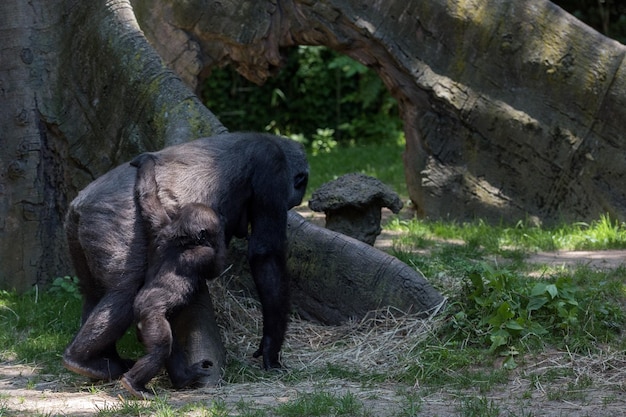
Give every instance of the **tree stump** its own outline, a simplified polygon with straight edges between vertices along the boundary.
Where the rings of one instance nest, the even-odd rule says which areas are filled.
[[[386,207],[397,214],[403,206],[401,199],[396,193],[378,179],[358,173],[350,173],[324,184],[312,194],[309,206],[312,210],[326,213],[326,228],[346,235],[371,245],[375,243],[376,238],[381,232],[381,208]]]

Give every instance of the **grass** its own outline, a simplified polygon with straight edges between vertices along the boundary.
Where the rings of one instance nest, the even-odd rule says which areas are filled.
[[[401,162],[404,148],[404,139],[401,135],[395,142],[384,143],[380,144],[360,145],[355,144],[339,146],[327,153],[309,154],[308,158],[310,166],[310,176],[308,190],[305,199],[309,199],[312,192],[325,183],[345,174],[357,172],[376,177],[402,196],[408,195],[405,183],[403,166]]]
[[[226,385],[192,401],[175,401],[167,394],[176,395],[158,379],[155,401],[146,402],[123,399],[100,407],[96,415],[211,416],[362,416],[379,415],[371,405],[387,401],[386,415],[401,417],[428,415],[489,416],[535,416],[527,405],[539,391],[549,400],[587,403],[590,388],[605,387],[601,397],[603,408],[620,400],[626,366],[623,337],[626,269],[597,270],[582,266],[574,268],[546,268],[528,264],[527,257],[534,251],[569,249],[607,249],[626,248],[626,227],[604,215],[596,221],[544,228],[524,222],[513,225],[490,225],[480,221],[469,222],[409,220],[392,219],[385,227],[399,233],[394,245],[394,255],[420,271],[450,300],[444,312],[429,320],[401,315],[392,309],[380,311],[376,318],[329,328],[293,318],[284,350],[292,367],[281,373],[264,373],[249,358],[249,345],[257,343],[260,313],[258,303],[236,300],[230,304],[247,310],[240,314],[247,326],[223,329],[230,359],[225,376]],[[84,378],[74,376],[60,367],[60,355],[79,325],[80,303],[74,279],[60,276],[49,289],[22,294],[0,291],[0,358],[2,362],[34,364],[45,374],[57,375],[61,386],[84,383]],[[399,144],[355,146],[311,156],[311,190],[341,174],[357,171],[376,176],[405,196]],[[142,350],[131,330],[119,347],[125,356],[138,357]],[[432,412],[430,398],[442,398],[453,406],[446,412]],[[513,403],[507,402],[509,394],[498,394],[514,381],[522,387]],[[93,385],[76,389],[96,395],[113,391],[111,386]],[[6,398],[0,398],[0,417],[18,415]],[[234,295],[212,288],[215,300],[224,300]],[[34,376],[24,386],[38,390],[39,380]],[[268,396],[276,400],[270,403],[256,402]]]
[[[0,361],[11,361],[15,360],[41,364],[46,372],[59,370],[58,364],[58,356],[71,336],[72,328],[79,323],[80,305],[80,300],[72,297],[59,296],[51,292],[45,291],[37,292],[33,291],[26,294],[19,295],[13,292],[0,291],[0,328],[4,329],[0,334]]]
[[[283,417],[320,416],[352,416],[356,417],[369,415],[364,408],[363,404],[351,393],[347,393],[339,396],[335,394],[324,391],[302,394],[294,400],[279,406],[274,411],[277,415]]]
[[[501,225],[490,225],[481,220],[471,222],[414,220],[402,220],[395,218],[387,225],[388,229],[405,232],[398,244],[407,245],[407,249],[425,248],[434,245],[442,240],[450,240],[455,239],[463,242],[465,246],[493,254],[507,255],[513,254],[517,251],[527,252],[534,251],[626,249],[626,225],[611,220],[609,216],[603,215],[597,220],[587,223],[563,224],[546,228],[519,221],[515,226]]]

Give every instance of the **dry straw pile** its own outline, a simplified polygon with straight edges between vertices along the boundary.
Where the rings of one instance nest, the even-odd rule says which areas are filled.
[[[363,370],[394,374],[407,364],[406,358],[430,335],[443,318],[435,314],[442,306],[438,307],[428,319],[414,314],[406,314],[391,307],[371,312],[362,320],[348,322],[338,326],[328,326],[308,321],[295,317],[291,318],[283,351],[283,360],[288,367],[295,370],[300,370],[316,367],[323,368],[328,365],[340,365],[355,370]],[[210,287],[225,344],[229,355],[246,362],[257,346],[262,330],[262,318],[260,304],[257,300],[228,289],[228,283],[217,279]]]

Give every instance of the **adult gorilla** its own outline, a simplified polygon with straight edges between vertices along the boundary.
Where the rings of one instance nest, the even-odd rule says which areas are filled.
[[[296,142],[271,135],[248,133],[233,133],[206,138],[170,147],[154,153],[162,163],[154,168],[160,200],[171,218],[182,205],[197,202],[207,205],[222,217],[226,244],[233,237],[248,237],[248,254],[252,273],[262,305],[263,319],[263,335],[255,357],[262,356],[264,369],[280,367],[279,355],[287,325],[289,309],[289,292],[286,274],[286,221],[288,209],[301,203],[308,180],[308,166],[303,148]],[[142,220],[134,194],[136,169],[126,162],[90,183],[70,204],[65,226],[71,256],[78,276],[83,297],[82,326],[63,354],[63,363],[68,369],[93,379],[117,379],[132,367],[133,362],[121,358],[116,349],[116,343],[133,321],[133,301],[144,280],[147,268],[148,234]]]

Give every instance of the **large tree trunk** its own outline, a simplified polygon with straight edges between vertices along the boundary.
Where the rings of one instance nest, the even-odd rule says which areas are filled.
[[[56,42],[61,33],[51,33],[51,28],[60,21],[60,12],[52,2],[2,1],[0,7],[0,278],[2,288],[23,290],[46,280],[51,273],[70,270],[62,230],[63,214],[68,201],[69,173],[64,169],[67,156],[67,143],[59,138],[62,134],[49,117],[57,71],[56,65],[61,52]]]
[[[260,82],[281,64],[280,48],[300,43],[325,44],[354,57],[376,69],[400,103],[407,139],[405,158],[408,189],[421,215],[432,216],[505,218],[511,220],[533,216],[540,220],[568,219],[587,220],[606,212],[625,221],[624,151],[620,136],[624,126],[625,99],[624,46],[599,35],[547,1],[500,2],[496,1],[451,3],[443,0],[371,2],[351,0],[303,1],[192,1],[175,3],[134,1],[145,31],[161,54],[192,86],[214,66],[232,63],[246,76]],[[10,0],[0,4],[2,36],[0,138],[0,246],[3,287],[23,289],[68,271],[67,257],[60,230],[66,203],[89,181],[136,153],[223,130],[222,126],[160,61],[139,30],[128,1],[99,1],[79,6],[65,0],[23,2]]]
[[[195,86],[195,74],[206,75],[212,66],[231,63],[247,78],[260,83],[280,65],[280,48],[300,44],[327,45],[375,69],[399,102],[407,141],[405,159],[407,187],[419,214],[430,217],[479,218],[510,221],[529,218],[541,222],[593,219],[606,212],[618,220],[626,220],[626,168],[623,138],[626,116],[626,68],[623,63],[626,47],[597,33],[547,0],[511,1],[452,2],[445,0],[372,2],[367,0],[285,1],[188,1],[184,5],[149,1],[132,0],[140,6],[142,22],[157,50]],[[187,45],[188,53],[182,54],[170,42],[172,32],[177,34],[176,46]]]

